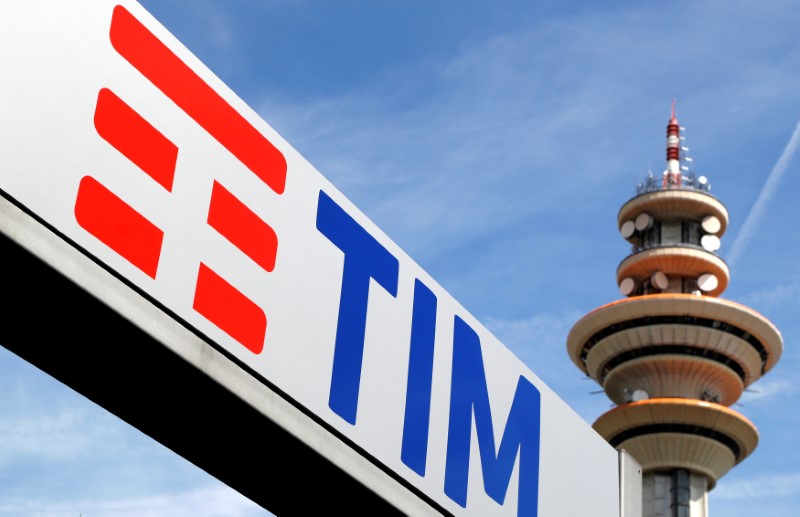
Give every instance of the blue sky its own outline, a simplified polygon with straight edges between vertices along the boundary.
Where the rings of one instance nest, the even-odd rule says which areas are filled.
[[[614,271],[629,249],[616,228],[616,213],[648,171],[664,170],[666,124],[673,97],[697,173],[709,177],[713,192],[728,208],[731,222],[719,252],[731,265],[731,283],[723,297],[751,306],[769,318],[782,332],[786,346],[781,361],[734,406],[758,426],[762,440],[753,455],[725,476],[710,494],[710,512],[728,517],[791,515],[800,507],[800,376],[800,317],[800,234],[797,230],[800,159],[794,156],[800,115],[800,46],[797,42],[800,10],[790,1],[558,2],[399,1],[245,0],[144,0],[142,4],[373,221],[516,354],[590,424],[612,405],[595,383],[584,379],[565,354],[568,329],[587,311],[619,298]],[[0,351],[0,515],[252,516],[266,513],[194,466],[4,350]]]

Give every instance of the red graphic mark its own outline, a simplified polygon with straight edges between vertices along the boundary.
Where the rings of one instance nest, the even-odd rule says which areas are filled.
[[[211,197],[208,216],[208,224],[214,228],[245,254],[267,271],[273,271],[275,264],[278,241],[277,236],[272,228],[219,183],[215,181]]]
[[[263,310],[207,266],[201,262],[198,276],[193,308],[255,354],[259,354],[263,348],[267,323],[266,317]]]
[[[116,149],[139,167],[167,190],[171,192],[174,178],[178,149],[174,144],[108,88],[100,89],[97,102],[94,121],[98,134]]]
[[[128,62],[276,193],[280,195],[285,189],[287,166],[285,158],[279,150],[126,9],[119,5],[114,8],[109,35],[112,46]],[[164,235],[162,230],[92,177],[88,175],[81,180],[74,210],[79,225],[152,278],[156,278]],[[178,147],[134,109],[108,88],[99,91],[94,118],[95,129],[103,139],[168,191],[172,192],[176,171]],[[263,350],[267,321],[264,310],[201,261],[192,308],[255,354]],[[273,229],[227,189],[215,180],[210,200],[207,223],[267,272],[275,268],[278,239]]]
[[[278,194],[284,192],[287,166],[284,156],[256,129],[130,13],[123,6],[115,6],[113,14],[110,33],[111,43],[120,55],[126,59],[168,97]]]
[[[78,223],[86,230],[152,278],[156,277],[164,233],[160,229],[92,177],[86,175],[80,182],[75,208],[75,216]]]

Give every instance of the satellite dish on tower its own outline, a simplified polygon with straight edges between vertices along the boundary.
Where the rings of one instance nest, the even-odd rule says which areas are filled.
[[[634,291],[636,284],[634,279],[630,277],[625,277],[620,283],[619,287],[620,291],[623,296],[629,296]]]
[[[636,402],[637,402],[650,399],[648,392],[642,389],[635,389],[631,395],[631,401]]]
[[[721,245],[720,239],[716,235],[706,234],[701,239],[701,243],[702,247],[708,251],[713,252],[718,251]]]
[[[620,228],[620,232],[622,236],[626,239],[630,238],[634,234],[635,230],[635,223],[631,220],[629,220],[624,222]]]
[[[636,217],[635,222],[635,226],[636,230],[640,231],[645,231],[649,229],[652,225],[653,221],[652,217],[646,213],[641,213]]]
[[[721,224],[720,219],[713,215],[706,215],[702,220],[701,225],[703,229],[706,233],[713,234],[717,234],[721,229]]]
[[[719,285],[718,279],[715,275],[710,273],[700,275],[697,281],[698,286],[701,291],[705,292],[709,292],[715,290]]]
[[[669,285],[669,280],[667,276],[664,272],[660,271],[655,271],[651,276],[651,282],[653,286],[662,291],[666,289]]]

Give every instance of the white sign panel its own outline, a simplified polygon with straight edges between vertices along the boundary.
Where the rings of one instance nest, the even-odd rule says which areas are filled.
[[[38,0],[30,2],[4,2],[0,12],[0,188],[4,197],[35,216],[70,243],[233,358],[246,374],[273,386],[361,448],[364,454],[454,515],[618,516],[617,454],[523,364],[135,1],[79,0]]]

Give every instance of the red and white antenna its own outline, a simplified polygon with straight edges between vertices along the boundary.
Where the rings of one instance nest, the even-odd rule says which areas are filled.
[[[667,150],[666,154],[667,162],[667,168],[664,173],[664,186],[680,186],[681,182],[680,159],[680,127],[676,117],[675,106],[675,101],[673,98],[671,116],[667,128]]]

